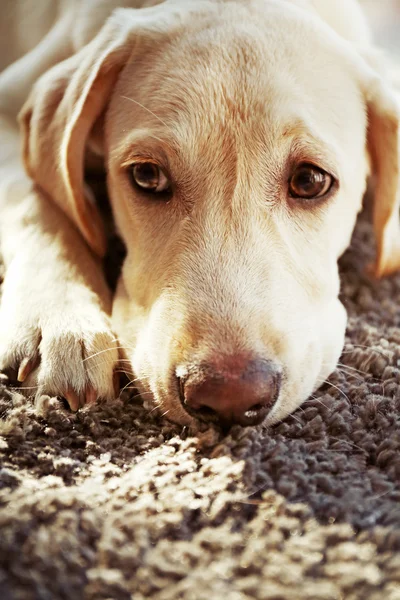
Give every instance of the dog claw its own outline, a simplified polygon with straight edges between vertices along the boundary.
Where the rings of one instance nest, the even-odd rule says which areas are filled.
[[[97,399],[97,394],[96,390],[92,387],[91,386],[87,388],[86,393],[86,403],[87,405],[91,405],[95,403]]]
[[[35,358],[31,358],[25,357],[21,362],[19,368],[17,376],[17,381],[22,383],[34,369],[36,366],[37,361]]]
[[[78,411],[78,410],[80,406],[80,402],[79,398],[76,393],[72,390],[67,390],[69,391],[64,394],[64,396],[67,401],[69,405],[71,410],[75,412]]]

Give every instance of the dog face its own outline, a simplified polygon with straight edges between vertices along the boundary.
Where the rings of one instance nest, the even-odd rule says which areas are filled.
[[[375,225],[378,242],[377,274],[395,270],[400,260],[395,244],[397,232],[397,117],[390,93],[366,63],[318,19],[288,4],[284,11],[275,3],[191,3],[172,3],[143,11],[121,11],[92,44],[93,49],[84,49],[86,67],[74,59],[56,75],[75,103],[74,115],[58,105],[59,122],[54,125],[65,159],[55,199],[71,214],[94,249],[101,252],[100,227],[78,186],[82,179],[83,142],[97,118],[105,114],[105,131],[98,141],[107,163],[109,193],[117,226],[128,250],[114,304],[113,322],[131,363],[138,388],[145,397],[148,393],[171,419],[186,423],[193,418],[250,424],[276,422],[294,410],[334,369],[343,345],[346,320],[345,311],[339,300],[338,258],[348,246],[372,163],[377,174]],[[32,99],[23,114],[28,143],[25,152],[30,172],[41,184],[35,144],[40,120],[34,107],[44,102]],[[391,152],[391,165],[380,156],[382,147]],[[89,72],[90,82],[81,80]],[[375,148],[368,153],[368,142]]]

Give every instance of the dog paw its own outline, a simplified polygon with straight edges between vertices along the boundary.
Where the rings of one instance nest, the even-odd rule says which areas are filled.
[[[44,394],[66,398],[71,409],[75,411],[87,404],[91,404],[99,398],[110,399],[119,394],[118,351],[118,344],[110,328],[107,316],[96,306],[83,308],[77,304],[74,311],[61,309],[55,318],[43,311],[39,314],[27,316],[23,311],[16,308],[5,310],[3,306],[0,312],[0,371],[6,374],[10,380],[18,385],[19,390],[29,396],[38,397]]]

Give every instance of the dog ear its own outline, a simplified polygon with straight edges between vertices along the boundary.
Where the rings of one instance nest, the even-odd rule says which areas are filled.
[[[372,270],[375,277],[381,277],[400,270],[400,119],[400,100],[384,77],[378,76],[375,71],[369,71],[369,76],[364,84],[364,93],[366,98],[368,114],[368,149],[371,159],[374,188],[374,198],[373,219],[376,242],[376,260]]]
[[[19,116],[23,137],[23,156],[26,170],[35,183],[55,201],[77,226],[93,251],[101,257],[105,252],[105,238],[103,225],[97,209],[85,191],[84,178],[84,161],[86,144],[93,125],[104,110],[119,73],[131,54],[132,19],[127,18],[124,11],[119,10],[114,13],[96,37],[75,55],[52,68],[39,79],[22,109]]]

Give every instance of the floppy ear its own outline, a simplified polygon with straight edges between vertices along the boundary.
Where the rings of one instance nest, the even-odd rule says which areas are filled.
[[[387,83],[381,78],[374,74],[373,78],[369,78],[365,91],[368,110],[368,145],[375,183],[373,217],[377,254],[373,272],[376,277],[381,277],[400,270],[400,125],[400,101]]]
[[[23,156],[27,172],[37,185],[55,201],[77,226],[93,251],[100,256],[104,255],[106,246],[103,225],[97,209],[85,191],[84,178],[84,162],[86,141],[96,120],[105,108],[111,91],[120,71],[130,56],[132,49],[131,42],[132,20],[125,16],[126,11],[119,10],[114,13],[94,40],[73,56],[54,67],[39,79],[22,109],[19,117],[23,135]]]

